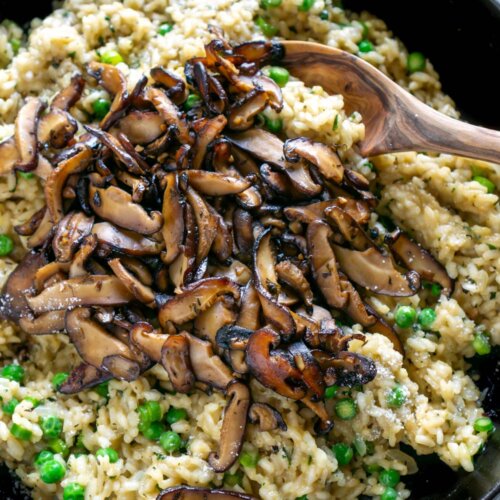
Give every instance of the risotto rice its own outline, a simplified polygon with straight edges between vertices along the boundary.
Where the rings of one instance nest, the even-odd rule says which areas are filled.
[[[355,420],[337,423],[329,439],[313,434],[313,412],[252,382],[254,400],[270,403],[282,413],[288,427],[286,431],[259,432],[249,425],[244,450],[259,453],[256,467],[235,464],[230,472],[243,471],[240,485],[228,484],[228,475],[214,473],[206,460],[218,441],[225,400],[222,394],[174,394],[165,371],[157,366],[132,383],[111,381],[107,398],[92,389],[70,397],[56,394],[51,382],[55,373],[68,371],[77,361],[77,353],[65,336],[30,337],[9,323],[0,325],[0,364],[16,359],[27,369],[25,384],[0,377],[0,399],[5,403],[16,399],[20,402],[10,414],[0,405],[0,456],[33,491],[34,498],[61,498],[64,486],[75,481],[85,487],[86,498],[154,499],[161,489],[178,484],[225,487],[258,494],[261,498],[289,500],[306,495],[309,500],[382,495],[384,489],[373,466],[396,469],[402,476],[416,472],[415,461],[398,449],[401,442],[408,444],[420,454],[437,453],[450,467],[474,470],[473,458],[487,440],[487,432],[475,432],[473,422],[482,415],[479,392],[467,372],[467,358],[475,354],[471,344],[476,332],[489,332],[492,344],[500,344],[500,253],[499,166],[443,154],[403,153],[363,159],[352,146],[365,135],[360,114],[346,115],[342,95],[328,96],[320,87],[309,88],[292,77],[283,89],[284,105],[281,115],[287,137],[302,135],[340,146],[344,162],[364,174],[381,193],[380,214],[392,218],[434,254],[457,284],[452,298],[435,298],[427,291],[398,302],[418,307],[434,306],[437,316],[431,333],[418,328],[399,331],[406,350],[404,359],[383,335],[366,333],[366,342],[352,341],[351,350],[375,359],[379,375],[361,391],[352,392],[359,410]],[[409,74],[406,69],[407,51],[382,22],[366,13],[357,15],[317,0],[307,13],[298,9],[303,0],[283,0],[279,8],[262,11],[257,0],[98,0],[65,0],[45,20],[33,20],[30,33],[17,53],[9,40],[22,38],[18,26],[4,21],[0,27],[0,95],[0,140],[12,134],[15,116],[25,96],[37,94],[48,100],[68,83],[73,72],[113,48],[125,58],[118,68],[128,76],[130,87],[153,66],[162,65],[181,74],[186,60],[201,54],[210,37],[208,23],[222,27],[231,41],[241,42],[264,37],[253,20],[263,14],[283,38],[313,40],[360,55],[426,103],[448,115],[457,117],[453,102],[441,90],[438,77],[428,61],[425,70]],[[5,282],[27,242],[13,231],[14,225],[24,222],[43,205],[43,191],[35,179],[0,177],[0,233],[11,235],[17,247],[13,254],[0,260],[0,283]],[[39,420],[44,415],[56,415],[64,420],[63,440],[70,449],[80,442],[87,452],[69,454],[67,472],[60,484],[45,484],[34,466],[34,455],[44,448]],[[158,401],[164,413],[170,408],[185,409],[188,416],[170,426],[186,441],[186,452],[179,456],[165,455],[161,447],[140,435],[137,407],[147,400]],[[340,467],[330,447],[333,442],[368,443],[370,449],[356,454],[350,465]],[[100,93],[88,88],[73,113],[83,123]],[[391,321],[396,303],[393,298],[370,297],[372,307]],[[407,398],[399,408],[388,406],[387,395],[398,383]],[[33,432],[29,442],[16,439],[8,430],[13,422]],[[498,190],[492,193],[471,178],[479,172],[490,179]],[[97,448],[113,447],[119,454],[118,462],[94,454]],[[373,44],[373,51],[359,53],[357,44],[365,37]],[[383,234],[386,230],[379,217],[373,215],[370,226]],[[396,487],[400,498],[410,497],[403,478]],[[157,33],[163,22],[174,27],[164,35]],[[43,401],[35,409],[28,396]],[[265,111],[270,119],[276,117],[274,111]]]

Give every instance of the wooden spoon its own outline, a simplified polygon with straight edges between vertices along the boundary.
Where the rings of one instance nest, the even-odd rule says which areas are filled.
[[[360,152],[364,157],[386,153],[404,151],[424,151],[448,153],[500,163],[500,132],[472,125],[449,117],[424,104],[371,65],[360,58],[341,50],[315,43],[299,41],[283,41],[284,55],[281,62],[291,73],[309,86],[320,85],[329,93],[343,95],[345,100],[345,110],[349,114],[356,110],[361,113],[365,127],[365,139],[359,143]]]

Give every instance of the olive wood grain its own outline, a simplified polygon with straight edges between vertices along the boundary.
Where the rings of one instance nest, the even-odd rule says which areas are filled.
[[[328,93],[344,95],[347,114],[357,111],[361,113],[366,130],[364,140],[359,143],[360,153],[366,156],[403,151],[423,151],[448,153],[500,163],[500,132],[476,126],[448,117],[426,105],[403,89],[374,67],[362,59],[344,51],[316,43],[297,41],[284,41],[282,63],[290,72],[308,85],[321,85]]]

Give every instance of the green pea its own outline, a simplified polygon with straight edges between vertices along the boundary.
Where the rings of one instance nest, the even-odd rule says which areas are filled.
[[[239,457],[239,462],[243,467],[254,468],[258,463],[260,458],[259,455],[258,451],[242,451]]]
[[[109,381],[107,381],[99,384],[92,389],[99,395],[104,398],[108,398],[109,396]]]
[[[437,316],[435,311],[431,308],[425,308],[420,311],[420,312],[418,316],[418,323],[425,329],[429,328],[435,321]]]
[[[5,414],[10,415],[14,414],[15,409],[20,402],[15,398],[12,398],[11,400],[6,403],[2,406],[2,410]]]
[[[162,412],[160,404],[156,401],[148,401],[143,404],[139,406],[137,410],[139,414],[139,419],[141,424],[146,424],[160,421],[162,417]]]
[[[173,30],[173,25],[168,23],[164,23],[158,27],[158,34],[165,36],[165,35]]]
[[[255,23],[260,29],[264,35],[268,37],[272,37],[276,35],[278,32],[278,28],[272,25],[263,18],[264,17],[259,16],[255,21]]]
[[[289,73],[286,69],[281,67],[275,66],[276,67],[271,67],[269,71],[269,77],[273,79],[280,87],[283,87],[288,83],[290,74]]]
[[[473,425],[475,431],[478,432],[489,432],[493,431],[494,427],[494,425],[492,421],[489,417],[481,417],[477,419],[476,419]]]
[[[29,396],[25,398],[24,397],[23,401],[27,401],[31,403],[33,408],[35,408],[40,404],[40,400],[39,400],[36,398]]]
[[[115,50],[108,50],[100,55],[100,59],[102,63],[113,65],[116,65],[125,61],[119,52]]]
[[[63,500],[84,500],[85,496],[85,488],[79,483],[74,482],[68,484],[64,487],[63,494]]]
[[[325,21],[329,20],[329,14],[328,10],[325,9],[320,12],[319,16],[321,20],[325,20]]]
[[[367,53],[373,51],[373,47],[372,43],[368,40],[364,39],[358,43],[358,48],[361,53]]]
[[[395,500],[398,498],[398,494],[396,490],[395,489],[391,487],[387,487],[384,491],[380,497],[380,500]]]
[[[182,446],[182,440],[180,436],[176,432],[172,431],[166,431],[160,436],[159,440],[160,444],[164,450],[171,453],[179,450]]]
[[[313,6],[315,2],[315,0],[303,0],[301,4],[298,8],[299,11],[306,12],[310,10]]]
[[[36,467],[39,467],[44,463],[50,460],[54,460],[54,455],[51,451],[47,450],[43,450],[40,452],[35,456],[34,463]]]
[[[49,460],[40,465],[40,477],[42,481],[48,484],[52,484],[61,481],[65,475],[66,469],[62,464],[56,460]]]
[[[397,325],[402,328],[409,328],[413,324],[416,319],[417,315],[416,310],[410,306],[402,305],[397,308],[395,313],[394,318]]]
[[[111,463],[115,463],[119,460],[119,456],[117,452],[112,448],[108,447],[109,448],[102,448],[98,450],[95,454],[96,457],[100,457],[103,458],[108,457],[109,462]]]
[[[478,355],[486,355],[491,353],[491,347],[489,338],[486,334],[481,332],[477,332],[474,336],[472,343],[473,348]]]
[[[439,284],[435,283],[432,283],[430,290],[432,296],[437,297],[441,296],[442,288]]]
[[[9,42],[13,51],[14,55],[17,55],[21,46],[21,41],[18,39],[10,39]]]
[[[398,384],[394,387],[390,391],[387,396],[387,402],[388,406],[395,408],[401,407],[405,402],[407,398],[405,390],[402,386]]]
[[[186,111],[188,111],[198,106],[202,103],[202,100],[200,96],[196,94],[192,93],[190,93],[185,102],[183,106]]]
[[[12,251],[14,247],[13,240],[7,235],[3,234],[1,235],[0,236],[0,257],[6,256],[10,254]],[[10,377],[6,377],[4,378],[8,378]],[[3,374],[3,369],[2,372]],[[5,375],[0,375],[3,376]]]
[[[282,131],[283,127],[283,121],[280,119],[270,119],[266,118],[265,123],[266,127],[270,132],[275,133],[279,133]]]
[[[496,187],[494,183],[490,180],[487,177],[477,175],[472,178],[473,181],[477,182],[486,188],[488,193],[490,193],[490,194],[494,192]]]
[[[54,375],[52,379],[52,385],[55,390],[59,390],[59,389],[64,382],[68,379],[69,375],[67,372],[59,372]]]
[[[371,463],[373,464],[368,464],[364,467],[366,472],[369,474],[373,474],[377,473],[382,469],[381,466],[375,463]]]
[[[335,405],[335,412],[338,418],[345,420],[350,420],[354,418],[357,413],[357,409],[355,401],[351,398],[346,398],[338,401]]]
[[[63,427],[63,420],[57,417],[53,416],[49,416],[41,419],[41,427],[43,434],[46,439],[54,439],[59,437],[62,431]]]
[[[343,466],[348,465],[351,461],[354,455],[353,450],[348,444],[342,443],[337,443],[332,446],[332,450],[339,465],[339,466]]]
[[[262,8],[266,9],[279,7],[282,3],[282,0],[261,0],[261,4]]]
[[[19,365],[15,364],[11,364],[3,367],[0,373],[0,377],[4,378],[21,383],[25,375],[25,371],[23,367]],[[12,249],[12,248],[6,253],[2,253],[4,249],[2,243],[2,238],[5,237],[10,241],[10,245],[12,245],[12,240],[8,237],[4,235],[0,235],[0,255],[7,255]]]
[[[223,480],[224,484],[226,484],[231,487],[237,486],[235,485],[241,486],[243,479],[243,472],[240,470],[238,470],[234,473],[230,473],[226,472],[224,475]]]
[[[308,500],[308,499],[307,495],[301,495],[303,496],[296,497],[295,500]]]
[[[100,120],[105,117],[108,113],[110,109],[111,105],[111,103],[108,99],[104,98],[98,98],[92,103],[92,107],[93,111],[95,117]]]
[[[59,454],[65,458],[69,456],[70,451],[68,446],[64,440],[60,438],[56,438],[51,440],[47,443],[50,450],[54,452],[55,454]]]
[[[152,422],[147,425],[141,428],[140,429],[143,435],[148,439],[155,441],[159,440],[161,436],[165,431],[165,426],[160,422]]]
[[[17,171],[18,176],[23,179],[28,180],[29,180],[34,178],[34,174],[31,172],[29,172]]]
[[[400,479],[400,473],[394,469],[386,469],[381,471],[379,475],[379,481],[382,485],[393,488],[399,483]]]
[[[408,55],[407,62],[407,69],[410,74],[420,71],[424,70],[426,66],[426,60],[424,55],[420,52],[413,52]]]
[[[165,419],[167,423],[171,425],[181,420],[186,420],[188,415],[186,410],[181,408],[170,407],[166,414]]]
[[[10,433],[19,440],[28,441],[31,439],[32,435],[32,431],[29,430],[15,423],[11,425],[10,432]]]
[[[333,385],[325,388],[324,397],[326,399],[332,399],[336,397],[337,393],[340,388],[338,385]]]

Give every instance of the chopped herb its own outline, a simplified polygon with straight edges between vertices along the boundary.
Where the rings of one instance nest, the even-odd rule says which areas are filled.
[[[334,131],[338,129],[339,121],[339,114],[336,114],[333,124],[332,130]]]

